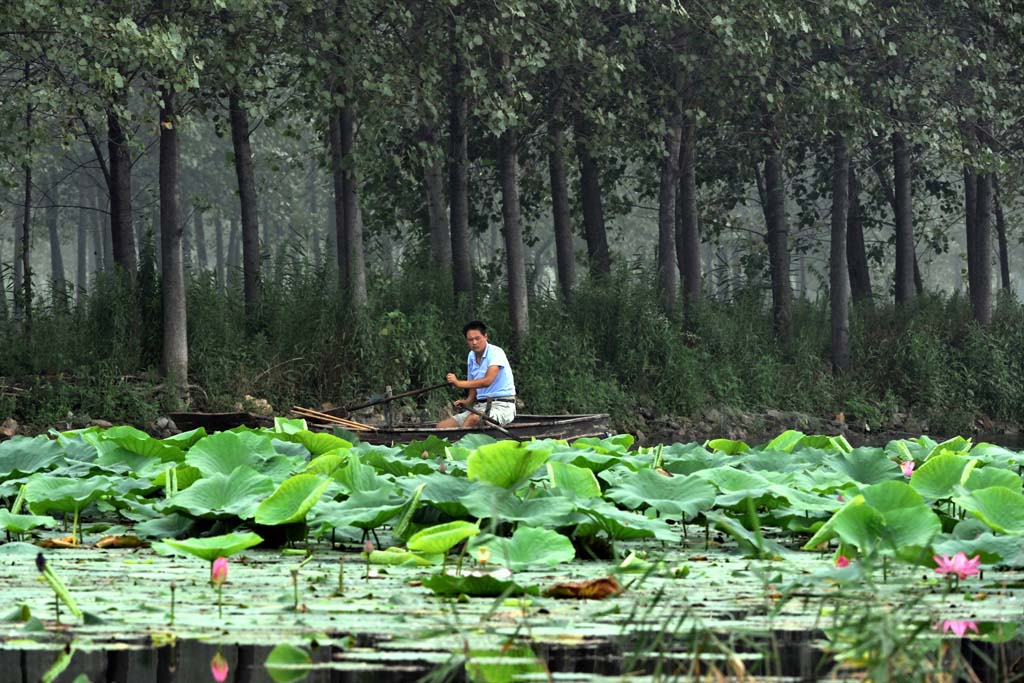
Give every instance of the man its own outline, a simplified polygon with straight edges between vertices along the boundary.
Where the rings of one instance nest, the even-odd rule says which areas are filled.
[[[516,416],[515,389],[513,375],[505,352],[499,347],[488,342],[487,329],[483,322],[475,320],[467,323],[463,329],[469,350],[467,361],[467,379],[461,380],[452,372],[445,377],[448,383],[458,388],[468,390],[468,396],[455,402],[457,408],[471,407],[503,426],[509,424]],[[467,410],[439,422],[437,428],[474,427],[480,425],[482,418]]]

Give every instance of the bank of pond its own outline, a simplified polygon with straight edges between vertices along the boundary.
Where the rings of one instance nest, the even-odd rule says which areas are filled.
[[[362,443],[353,433],[310,431],[302,420],[276,419],[273,426],[214,432],[197,429],[160,440],[131,427],[92,428],[0,442],[0,521],[8,541],[0,546],[0,587],[9,610],[0,629],[5,670],[18,669],[22,680],[175,680],[313,680],[580,680],[659,680],[713,675],[725,680],[929,680],[940,672],[954,680],[1007,680],[1024,675],[1020,667],[1024,514],[1020,452],[958,437],[938,442],[925,436],[855,449],[842,437],[787,431],[759,446],[726,439],[635,448],[632,436],[515,442],[472,433],[452,443],[434,436],[397,447]]]

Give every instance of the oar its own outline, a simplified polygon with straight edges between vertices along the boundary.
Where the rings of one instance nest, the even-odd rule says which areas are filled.
[[[292,412],[304,418],[310,418],[337,424],[353,430],[364,431],[369,431],[377,429],[368,425],[338,417],[310,409],[305,408],[298,406],[293,406]]]
[[[418,395],[439,389],[443,387],[451,386],[446,382],[428,387],[416,389],[373,400],[362,404],[344,408],[345,412],[350,412],[364,408],[392,401],[398,399]]]
[[[506,429],[499,423],[484,413],[468,406],[462,406],[463,409],[471,413],[476,415],[489,423],[497,430],[510,438],[518,440],[511,432]]]

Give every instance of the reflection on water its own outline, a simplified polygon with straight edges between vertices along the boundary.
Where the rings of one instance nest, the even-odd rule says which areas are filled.
[[[502,651],[475,651],[469,667],[436,664],[444,658],[394,649],[379,650],[377,639],[362,639],[355,648],[319,647],[310,652],[314,668],[299,680],[315,683],[413,683],[425,678],[436,683],[499,683],[524,675],[542,681],[549,671],[556,681],[561,674],[604,676],[653,675],[660,678],[687,678],[695,672],[691,641],[659,640],[656,644],[630,639],[585,641],[569,645],[549,643],[516,646]],[[271,645],[219,645],[196,641],[182,641],[172,647],[148,648],[141,644],[133,648],[120,643],[108,650],[76,651],[70,664],[57,681],[71,681],[83,674],[91,681],[118,683],[203,683],[216,680],[210,664],[219,651],[228,668],[225,680],[236,683],[274,683],[264,666]],[[834,662],[818,647],[822,641],[821,632],[779,631],[771,638],[737,638],[735,633],[715,636],[727,644],[747,675],[764,682],[782,679],[801,681],[829,680]],[[1024,638],[998,643],[966,638],[946,641],[955,648],[958,643],[962,659],[973,671],[954,680],[996,683],[1024,679]],[[54,651],[0,650],[0,681],[39,681],[58,656]],[[701,660],[705,674],[713,664],[728,677],[731,665],[722,659]]]

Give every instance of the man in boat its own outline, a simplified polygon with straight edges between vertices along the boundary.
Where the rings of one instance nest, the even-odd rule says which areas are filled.
[[[476,427],[484,420],[476,413],[481,413],[503,426],[509,424],[516,417],[516,401],[513,374],[505,352],[500,347],[489,343],[486,326],[482,321],[472,320],[462,328],[469,350],[467,361],[467,379],[459,379],[455,373],[450,373],[445,377],[448,383],[458,388],[468,390],[468,397],[455,401],[456,408],[473,408],[463,411],[438,423],[437,428]]]

